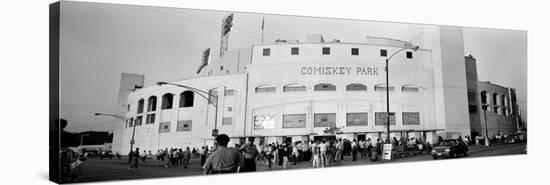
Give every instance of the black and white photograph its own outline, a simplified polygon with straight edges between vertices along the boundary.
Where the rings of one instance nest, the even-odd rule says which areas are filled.
[[[492,185],[545,184],[550,150],[548,146],[549,65],[550,31],[548,6],[542,1],[461,0],[457,1],[418,0],[365,1],[355,0],[322,1],[308,0],[20,0],[5,1],[1,7],[1,104],[2,125],[0,161],[0,184],[25,184],[216,185],[304,185],[399,184]]]
[[[205,176],[280,171],[288,171],[408,162],[459,160],[471,158],[527,154],[527,31],[521,30],[404,23],[195,9],[85,2],[63,1],[50,4],[50,45],[58,56],[50,57],[50,73],[54,72],[58,87],[50,87],[50,96],[59,95],[50,102],[50,142],[50,156],[58,154],[58,158],[50,161],[50,179],[59,183],[90,182],[168,177]]]

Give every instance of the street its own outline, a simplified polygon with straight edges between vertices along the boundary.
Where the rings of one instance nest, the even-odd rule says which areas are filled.
[[[189,176],[202,175],[203,172],[200,166],[200,158],[194,158],[190,160],[189,168],[185,169],[182,166],[165,168],[165,162],[151,160],[144,162],[140,161],[138,170],[128,170],[129,165],[127,159],[115,160],[109,160],[89,159],[85,161],[82,169],[82,173],[78,181],[79,182],[105,181],[112,180],[137,179],[148,178],[168,177]],[[496,145],[488,147],[479,147],[471,146],[469,156],[460,156],[459,158],[481,157],[507,155],[520,154],[525,154],[525,149],[526,143],[519,143],[515,144],[510,144]],[[389,161],[382,161],[372,162],[367,158],[360,158],[356,161],[352,161],[350,156],[345,156],[343,166],[389,163],[398,162],[408,162],[417,161],[434,160],[431,155],[425,154],[420,155],[396,159]],[[287,170],[312,168],[310,161],[306,161],[293,165],[289,161],[289,166]],[[280,170],[278,165],[273,165],[273,169],[269,169],[263,165],[258,165],[257,171],[265,171]]]

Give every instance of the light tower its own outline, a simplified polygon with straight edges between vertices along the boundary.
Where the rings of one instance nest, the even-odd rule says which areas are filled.
[[[222,20],[221,38],[220,41],[220,58],[223,57],[224,53],[228,50],[228,40],[229,32],[231,31],[233,16],[233,14],[230,14]]]

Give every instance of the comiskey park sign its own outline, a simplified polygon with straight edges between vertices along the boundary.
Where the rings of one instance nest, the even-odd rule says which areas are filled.
[[[332,66],[329,66],[325,67],[301,67],[300,70],[300,74],[305,75],[367,75],[378,76],[379,74],[379,68],[377,67],[348,67]]]

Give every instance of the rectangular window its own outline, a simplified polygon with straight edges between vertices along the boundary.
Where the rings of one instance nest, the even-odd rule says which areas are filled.
[[[146,124],[154,124],[155,120],[155,114],[148,114],[146,118]]]
[[[471,91],[468,91],[468,101],[471,102],[475,102],[476,100],[476,93]]]
[[[225,66],[220,66],[220,71],[223,71],[224,67]]]
[[[257,87],[255,90],[256,93],[272,93],[276,91],[276,88],[274,87]]]
[[[357,48],[351,48],[351,55],[359,55],[359,49]]]
[[[478,109],[476,105],[469,105],[469,113],[477,113],[477,109]]]
[[[420,125],[420,116],[419,112],[404,112],[402,113],[403,119],[403,125]]]
[[[192,120],[181,120],[177,122],[177,130],[175,131],[179,132],[186,131],[191,131],[192,125]]]
[[[385,49],[381,49],[380,52],[380,56],[385,57],[387,57],[387,50]]]
[[[299,55],[299,48],[297,47],[292,47],[291,50],[291,55]]]
[[[315,113],[314,116],[314,127],[333,127],[335,126],[336,114],[334,113]]]
[[[409,51],[407,51],[406,54],[406,58],[411,59],[413,58],[413,53]]]
[[[357,113],[347,113],[346,116],[346,126],[364,126],[368,125],[368,113],[364,112],[361,112]]]
[[[283,128],[305,128],[306,126],[306,114],[284,114],[283,117]]]
[[[375,91],[386,91],[386,86],[382,85],[378,86],[375,86]],[[394,91],[394,87],[392,86],[390,86],[389,89],[389,91]]]
[[[127,126],[132,127],[133,127],[134,123],[134,118],[130,118],[129,121],[129,125]]]
[[[323,83],[319,84],[318,84],[314,86],[314,91],[336,91],[336,86],[331,84]]]
[[[330,55],[330,48],[328,47],[323,47],[322,50],[322,54],[325,55]]]
[[[170,132],[170,122],[161,122],[159,125],[159,133],[163,133]]]
[[[230,113],[232,111],[232,107],[227,107],[227,109]]]
[[[232,123],[232,117],[224,117],[222,120],[222,125],[231,125]]]
[[[291,92],[306,91],[306,86],[300,85],[288,85],[283,87],[283,92]]]
[[[263,51],[263,56],[270,56],[270,48],[264,48]]]
[[[405,86],[402,87],[402,92],[418,92],[419,90],[419,88],[418,87],[414,87],[410,86],[409,87]]]
[[[227,96],[233,96],[235,91],[234,89],[226,89],[224,93],[226,97]]]
[[[376,112],[375,115],[375,125],[387,125],[387,113],[385,112]],[[395,119],[395,114],[394,112],[390,112],[390,125],[394,125],[396,124]]]
[[[139,117],[136,117],[134,126],[135,125],[136,126],[140,126],[142,123],[142,116],[137,116]]]
[[[254,130],[275,129],[275,115],[273,114],[271,115],[255,115],[254,118]]]

